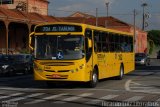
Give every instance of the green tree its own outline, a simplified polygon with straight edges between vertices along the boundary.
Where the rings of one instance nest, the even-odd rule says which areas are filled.
[[[159,45],[160,45],[160,30],[150,30],[152,31],[148,31],[148,40],[152,40],[156,46]]]

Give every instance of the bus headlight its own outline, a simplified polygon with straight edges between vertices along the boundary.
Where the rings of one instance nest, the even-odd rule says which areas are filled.
[[[83,64],[79,66],[79,69],[83,69],[84,68],[84,64]]]
[[[70,70],[72,73],[77,72],[78,72],[78,68],[74,69],[76,70]]]
[[[34,63],[34,68],[36,71],[43,72],[43,69],[37,66],[39,65],[35,64]]]
[[[71,70],[72,73],[74,73],[74,70]]]

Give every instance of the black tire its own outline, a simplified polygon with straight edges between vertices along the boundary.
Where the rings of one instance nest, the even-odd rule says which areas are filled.
[[[91,82],[90,80],[88,84],[89,88],[93,88],[96,87],[96,86],[98,82],[98,73],[96,69],[94,69],[92,74],[91,77]]]
[[[119,76],[116,77],[117,80],[122,80],[124,75],[124,67],[121,65],[120,67]]]

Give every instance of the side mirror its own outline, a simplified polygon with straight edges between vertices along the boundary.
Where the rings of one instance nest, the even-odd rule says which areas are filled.
[[[34,37],[35,33],[33,31],[29,36],[29,47],[33,52],[34,48],[34,44],[35,38]]]

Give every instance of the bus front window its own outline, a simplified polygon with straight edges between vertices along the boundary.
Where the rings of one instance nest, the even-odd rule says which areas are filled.
[[[57,60],[67,60],[76,59],[80,59],[84,57],[84,37],[79,35],[62,35],[58,36],[54,35],[46,35],[42,36],[37,36],[36,39],[35,57],[36,59],[40,59]]]

